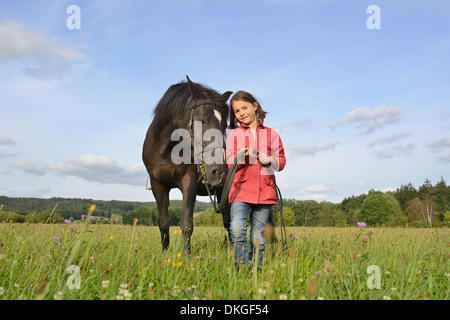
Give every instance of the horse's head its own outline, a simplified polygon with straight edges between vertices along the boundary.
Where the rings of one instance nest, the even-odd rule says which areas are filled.
[[[189,106],[190,118],[188,125],[192,133],[193,139],[194,163],[200,166],[202,172],[206,177],[207,182],[212,186],[221,186],[225,180],[228,169],[226,164],[225,149],[225,140],[224,136],[227,125],[227,119],[229,115],[229,108],[227,101],[232,92],[228,91],[221,95],[213,90],[204,90],[205,88],[194,83],[187,77],[191,95]]]

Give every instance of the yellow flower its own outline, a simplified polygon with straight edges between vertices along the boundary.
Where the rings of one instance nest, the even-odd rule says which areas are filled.
[[[172,262],[172,259],[169,258],[167,261],[169,264]]]
[[[111,242],[114,238],[114,236],[112,234],[110,237]]]
[[[94,204],[92,204],[89,210],[89,213],[92,214],[96,209],[96,205]]]
[[[178,230],[175,230],[174,233],[174,235],[177,235],[178,234]]]
[[[65,233],[70,233],[70,229],[69,229],[65,231],[67,232]]]
[[[177,255],[177,258],[181,258],[182,255],[180,251]]]
[[[178,262],[178,267],[181,267],[182,266],[182,262]]]

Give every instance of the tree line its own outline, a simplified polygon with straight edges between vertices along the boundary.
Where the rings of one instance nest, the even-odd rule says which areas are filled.
[[[345,198],[339,203],[333,203],[325,201],[284,199],[283,204],[283,219],[286,226],[335,226],[339,227],[354,226],[359,222],[364,222],[369,226],[399,226],[432,227],[448,226],[450,222],[450,189],[443,177],[434,186],[428,179],[418,188],[414,187],[411,183],[401,186],[394,191],[381,192],[372,189],[367,193]],[[0,196],[0,205],[4,206],[0,213],[0,221],[62,223],[65,219],[80,220],[82,215],[86,214],[90,206],[95,203],[97,207],[95,214],[97,223],[109,223],[113,214],[116,221],[126,224],[133,224],[136,219],[138,224],[154,226],[158,225],[157,202],[102,201],[83,199],[54,198],[48,199],[24,198],[12,198]],[[194,224],[199,225],[222,225],[222,215],[215,213],[211,203],[196,201],[194,212]],[[173,226],[179,225],[183,208],[182,200],[171,200],[169,210],[170,221]],[[275,222],[280,224],[280,217],[277,206],[273,206],[272,210]]]

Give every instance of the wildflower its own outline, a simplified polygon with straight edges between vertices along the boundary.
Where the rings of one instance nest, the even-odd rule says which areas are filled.
[[[357,225],[361,228],[363,228],[367,226],[365,222],[357,222]]]
[[[94,220],[94,218],[95,217],[91,216],[89,218],[90,221]]]
[[[81,215],[81,218],[82,220],[86,218],[86,215]]]
[[[75,234],[76,230],[75,228],[71,228],[70,230],[73,234],[74,232]]]
[[[60,291],[54,295],[53,298],[56,300],[60,300],[62,299],[62,295],[63,295],[61,291]]]
[[[174,235],[177,235],[178,234],[178,230],[175,230],[174,233]]]
[[[132,297],[132,293],[128,292],[127,292],[124,294],[125,300],[130,300]]]
[[[182,255],[180,251],[178,254],[177,252],[177,258],[181,258]]]
[[[123,283],[121,283],[120,286],[119,295],[124,295],[128,293],[128,290],[126,289],[128,285]]]
[[[282,294],[279,296],[280,300],[287,300],[287,295],[283,294]]]
[[[64,222],[66,225],[71,224],[71,221],[69,219],[65,219]]]
[[[96,209],[96,205],[94,204],[92,205],[91,206],[89,210],[89,213],[92,214]]]
[[[182,262],[180,262],[182,261],[178,262],[177,266],[180,268],[182,266]]]
[[[383,296],[383,300],[390,300],[392,299],[388,296]]]
[[[114,236],[112,234],[110,237],[111,242],[114,238]]]
[[[319,271],[315,271],[317,272],[314,274],[319,275],[323,272],[321,270],[317,270]]]
[[[166,261],[170,264],[172,261],[172,259],[170,258]]]
[[[60,237],[56,237],[55,235],[54,239],[56,243],[59,243],[61,239]]]
[[[154,285],[153,281],[152,283],[151,281],[148,286],[151,287],[155,286]]]
[[[0,296],[4,294],[4,291],[5,293],[4,287],[0,287]]]
[[[215,256],[212,258],[215,262],[217,258]]]
[[[102,282],[102,287],[106,289],[106,288],[110,287],[109,286],[110,281],[109,280],[105,280],[103,281]]]

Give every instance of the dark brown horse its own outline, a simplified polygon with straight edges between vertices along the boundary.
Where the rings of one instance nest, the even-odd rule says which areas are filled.
[[[169,247],[169,229],[170,223],[168,207],[169,203],[169,191],[174,188],[180,189],[183,197],[183,210],[180,224],[184,241],[184,250],[190,252],[190,242],[193,231],[193,213],[196,195],[208,195],[207,188],[215,192],[220,198],[227,171],[225,159],[225,142],[223,137],[226,128],[229,115],[229,108],[227,101],[232,92],[228,91],[221,95],[214,90],[193,82],[187,76],[187,82],[181,82],[170,87],[163,96],[155,108],[153,120],[147,132],[143,147],[143,161],[149,174],[152,191],[158,205],[159,223],[163,250]],[[230,221],[229,206],[222,210],[224,226],[229,231]]]

